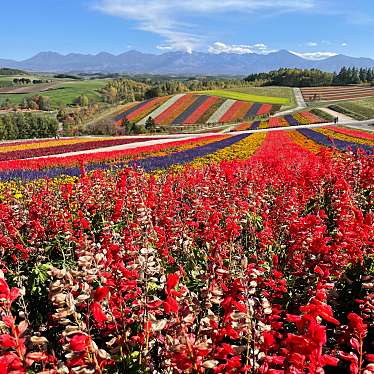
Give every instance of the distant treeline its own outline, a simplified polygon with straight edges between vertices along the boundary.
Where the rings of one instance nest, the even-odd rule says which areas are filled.
[[[26,75],[27,73],[25,71],[17,69],[9,68],[0,68],[0,75],[3,76],[21,75]]]
[[[344,85],[366,83],[374,84],[374,69],[367,69],[363,68],[359,69],[354,67],[343,67],[339,73],[332,73],[326,72],[316,69],[296,69],[284,68],[266,73],[262,73],[252,74],[246,77],[245,81],[265,86],[279,86],[302,87],[327,86],[334,85]]]
[[[101,92],[107,102],[111,103],[115,103],[123,101],[128,102],[175,94],[192,91],[200,91],[214,89],[221,89],[228,88],[249,86],[251,84],[247,81],[238,79],[217,80],[201,79],[192,79],[183,81],[179,80],[160,80],[162,81],[148,79],[134,80],[126,78],[120,78],[108,82]]]
[[[58,122],[53,116],[30,113],[8,113],[4,115],[0,115],[0,140],[26,139],[33,138],[47,138],[56,136],[58,129]]]

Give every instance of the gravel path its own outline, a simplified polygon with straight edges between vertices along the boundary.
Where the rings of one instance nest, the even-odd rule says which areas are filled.
[[[308,107],[307,106],[302,95],[300,88],[293,88],[295,98],[297,106],[294,108],[276,113],[273,117],[277,117],[286,115],[294,113],[294,112],[303,110]]]
[[[293,89],[295,98],[296,99],[297,107],[302,108],[306,108],[307,106],[304,99],[300,88],[295,88]]]
[[[318,108],[321,110],[326,113],[338,118],[338,122],[341,123],[348,123],[356,120],[348,116],[335,111],[328,108]]]

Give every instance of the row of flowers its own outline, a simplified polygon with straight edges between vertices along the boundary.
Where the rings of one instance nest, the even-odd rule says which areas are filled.
[[[194,95],[184,95],[166,110],[158,116],[154,118],[156,123],[160,125],[169,125],[173,124],[178,117],[188,108],[195,103],[198,99],[198,97]]]
[[[251,123],[242,123],[233,128],[232,131],[238,131],[251,130],[271,128],[278,127],[283,127],[305,125],[324,123],[327,121],[317,116],[310,112],[306,111],[304,112],[300,112],[290,115],[283,116],[277,117],[272,117],[267,120],[263,121],[255,121]]]
[[[38,159],[18,160],[0,162],[0,180],[5,181],[10,181],[15,179],[22,180],[33,180],[48,177],[57,177],[61,175],[80,176],[81,174],[82,165],[91,170],[102,169],[110,169],[120,164],[129,160],[137,160],[142,158],[166,156],[177,152],[189,150],[198,147],[220,140],[228,138],[230,135],[215,135],[190,139],[178,140],[171,142],[139,147],[116,151],[100,152],[62,157],[50,157]]]
[[[36,140],[21,142],[9,142],[3,143],[0,149],[0,155],[8,152],[20,151],[35,150],[50,147],[63,146],[67,146],[76,144],[80,143],[91,142],[93,139],[91,138],[84,138],[62,138],[57,140],[55,139],[48,139]],[[98,141],[107,140],[109,137],[98,137],[94,140]]]
[[[340,151],[351,151],[355,153],[362,151],[370,155],[374,153],[374,149],[372,145],[368,145],[366,141],[362,141],[362,139],[351,137],[345,136],[347,135],[340,136],[333,133],[327,130],[323,129],[315,129],[303,128],[297,130],[298,132],[317,143],[323,146],[332,147]],[[349,140],[343,140],[344,136]]]
[[[220,123],[235,122],[260,115],[264,115],[274,113],[279,109],[279,105],[256,103],[252,103],[228,99],[226,100],[218,97],[205,95],[187,94],[182,94],[169,97],[157,98],[142,102],[132,106],[115,118],[119,123],[125,116],[130,120],[144,125],[146,118],[150,116],[155,119],[156,123],[160,125],[187,124]]]
[[[373,371],[374,357],[370,352],[370,335],[374,320],[373,277],[370,271],[373,265],[373,216],[370,199],[374,176],[373,159],[363,155],[343,154],[338,157],[315,154],[295,142],[291,132],[275,132],[267,134],[238,135],[233,143],[233,137],[212,144],[215,152],[229,152],[229,147],[237,147],[238,157],[256,142],[258,148],[249,150],[250,160],[197,164],[192,168],[151,177],[138,169],[125,168],[119,173],[96,172],[69,183],[54,184],[50,181],[29,184],[20,198],[10,200],[0,206],[0,317],[2,321],[0,333],[0,365],[2,372],[85,373],[121,372],[126,373],[241,373],[261,374],[343,372],[367,374]],[[202,149],[197,156],[205,158],[207,149]]]
[[[186,95],[182,93],[183,94],[177,94],[170,97],[170,95],[165,102],[159,106],[146,116],[137,123],[140,125],[145,125],[147,118],[151,117],[155,119],[161,115],[171,107],[175,105],[175,103],[184,98]]]
[[[131,121],[136,123],[137,122],[144,118],[147,118],[149,115],[151,113],[157,108],[161,105],[165,103],[169,98],[167,97],[158,97],[160,98],[156,98],[153,100],[147,105],[143,107],[138,110],[131,113],[127,118]]]
[[[361,139],[368,140],[372,142],[374,141],[374,133],[372,133],[360,130],[344,127],[329,126],[328,129],[334,131],[335,134],[342,134],[347,135],[353,137],[357,139]]]
[[[69,153],[74,152],[78,152],[96,149],[129,144],[139,142],[144,142],[154,140],[154,138],[140,137],[135,137],[133,138],[105,138],[97,140],[95,139],[77,139],[73,141],[55,141],[52,146],[48,146],[49,142],[43,143],[35,143],[38,147],[8,151],[6,152],[0,152],[0,162],[4,161],[39,157]]]

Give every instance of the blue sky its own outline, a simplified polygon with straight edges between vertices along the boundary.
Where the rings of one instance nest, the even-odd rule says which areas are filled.
[[[94,54],[103,51],[118,54],[131,49],[135,49],[145,52],[160,53],[173,50],[247,53],[268,53],[275,50],[286,49],[311,59],[316,59],[339,53],[355,56],[374,57],[374,13],[373,0],[155,0],[3,0],[1,6],[0,41],[0,58],[25,59],[41,51],[54,51],[66,54],[73,52]]]

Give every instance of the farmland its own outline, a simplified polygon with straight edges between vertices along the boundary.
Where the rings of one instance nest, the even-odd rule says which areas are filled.
[[[333,104],[341,108],[341,111],[343,111],[350,116],[359,120],[371,119],[374,118],[374,97],[372,98],[368,98],[356,100],[352,100],[340,101]]]
[[[290,103],[289,99],[282,97],[278,97],[262,96],[241,91],[221,90],[211,90],[207,91],[202,91],[199,93],[207,93],[211,95],[229,99],[245,101],[252,102],[256,102],[274,104],[286,105]]]
[[[124,149],[107,151],[102,145],[122,138],[38,140],[2,143],[0,167],[0,248],[2,252],[0,280],[0,309],[3,322],[0,338],[0,362],[8,372],[54,370],[57,366],[71,372],[83,370],[142,373],[152,368],[158,374],[166,371],[187,372],[255,372],[347,370],[354,360],[363,368],[370,366],[370,331],[373,309],[371,290],[372,277],[373,233],[370,192],[373,188],[373,134],[346,128],[329,126],[316,129],[296,129],[257,133],[202,135],[159,140],[157,144],[147,145],[148,138],[122,137]],[[56,157],[62,145],[76,151],[76,155]],[[94,141],[98,152],[86,153],[82,150]],[[31,149],[49,157],[37,158],[27,154]]]
[[[229,91],[238,92],[244,93],[252,95],[270,97],[276,97],[284,99],[288,99],[288,103],[282,104],[288,107],[292,107],[296,106],[294,94],[293,89],[289,87],[279,87],[275,86],[263,87],[258,87],[252,86],[250,87],[239,87],[230,89]]]
[[[210,95],[182,94],[166,97],[160,97],[137,103],[131,106],[125,111],[118,115],[115,119],[119,124],[125,118],[140,125],[144,125],[148,117],[152,117],[158,125],[165,126],[189,124],[220,123],[228,123],[242,120],[246,118],[251,118],[276,112],[280,108],[280,104],[272,104],[257,102],[252,102],[222,98],[214,94],[215,91],[207,91]]]
[[[319,87],[302,88],[301,90],[305,101],[327,101],[348,100],[359,99],[367,97],[374,97],[374,87],[366,86],[358,86],[351,85],[347,86],[341,86]]]
[[[50,97],[52,108],[57,109],[62,105],[72,105],[79,95],[85,95],[93,102],[101,101],[102,100],[98,91],[101,88],[106,84],[106,80],[99,80],[71,81],[54,82],[49,89],[43,86],[43,90],[40,91],[39,85],[24,87],[22,87],[30,92],[24,93],[9,93],[5,94],[0,92],[0,101],[4,101],[8,98],[13,104],[20,104],[25,97],[29,97],[30,95],[42,93],[42,95]]]

